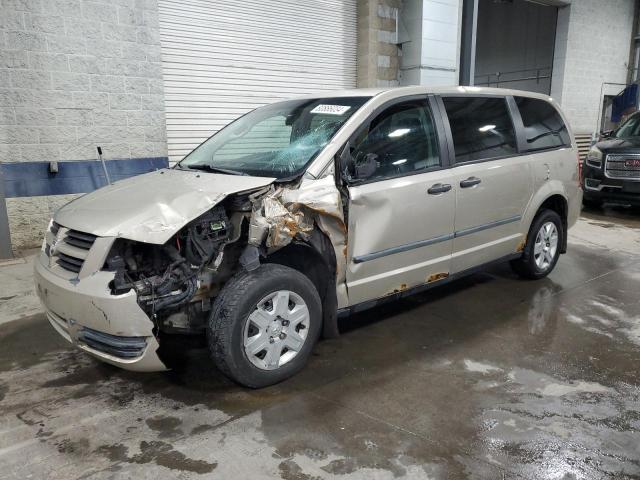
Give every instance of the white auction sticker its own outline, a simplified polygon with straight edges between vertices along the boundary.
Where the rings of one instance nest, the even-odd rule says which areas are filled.
[[[322,114],[337,115],[341,115],[348,111],[352,107],[348,106],[336,105],[323,104],[319,104],[313,109],[312,109],[310,113]]]

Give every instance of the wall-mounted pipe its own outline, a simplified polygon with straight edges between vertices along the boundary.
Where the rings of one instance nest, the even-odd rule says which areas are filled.
[[[100,146],[98,146],[97,149],[99,161],[100,161],[103,169],[104,175],[105,173],[106,183],[111,186],[111,182],[107,169],[106,164],[103,158],[102,154],[102,150]]]
[[[627,84],[638,82],[640,62],[640,16],[640,0],[636,0],[634,7],[634,23],[632,33],[628,66]]]

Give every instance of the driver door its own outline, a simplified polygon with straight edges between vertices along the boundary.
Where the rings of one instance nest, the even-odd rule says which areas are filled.
[[[355,162],[355,170],[365,177],[348,181],[349,205],[347,285],[350,305],[354,305],[446,277],[450,269],[453,233],[456,187],[448,168],[448,155],[440,124],[436,122],[428,98],[421,97],[396,101],[377,114],[351,140],[351,155]]]

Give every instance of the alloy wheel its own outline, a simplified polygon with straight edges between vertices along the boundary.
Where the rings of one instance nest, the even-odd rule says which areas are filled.
[[[541,227],[537,234],[534,246],[534,259],[537,266],[543,272],[550,268],[556,255],[558,244],[558,230],[556,226],[553,222],[546,222]]]

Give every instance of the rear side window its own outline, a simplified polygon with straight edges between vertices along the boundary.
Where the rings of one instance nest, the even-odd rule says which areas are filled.
[[[443,101],[448,117],[452,133],[455,152],[455,159],[456,163],[482,160],[510,155],[516,152],[516,141],[512,122],[505,98],[485,97],[444,97]]]
[[[514,97],[521,115],[524,126],[524,130],[527,150],[534,150],[558,147],[570,146],[571,144],[567,128],[557,110],[550,104],[543,100],[521,97]]]

